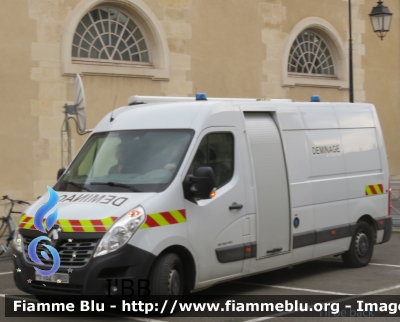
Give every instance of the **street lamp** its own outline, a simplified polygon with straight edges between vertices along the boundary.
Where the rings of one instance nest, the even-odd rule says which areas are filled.
[[[349,23],[349,100],[352,104],[354,101],[354,97],[353,78],[353,64],[352,45],[352,24],[351,5],[351,0],[348,0]]]
[[[383,40],[390,28],[392,17],[393,14],[390,11],[388,7],[383,5],[383,2],[379,0],[378,5],[374,7],[369,15],[371,20],[372,25],[375,33]]]
[[[387,6],[384,6],[382,0],[378,0],[378,5],[374,7],[369,15],[371,20],[372,25],[374,30],[381,39],[382,41],[386,34],[390,28],[392,18],[392,14]],[[349,100],[352,104],[354,101],[354,97],[353,74],[353,64],[352,27],[351,4],[351,0],[348,0],[349,26]]]

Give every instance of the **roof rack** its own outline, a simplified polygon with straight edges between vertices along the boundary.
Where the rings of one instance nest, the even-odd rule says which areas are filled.
[[[179,97],[157,96],[141,96],[135,95],[128,98],[128,105],[148,104],[153,103],[162,103],[183,102],[192,102],[196,101],[196,98],[190,97]],[[285,102],[290,102],[293,100],[287,99],[270,99],[272,100],[267,99],[245,98],[206,98],[206,100],[211,101],[224,101],[247,102],[252,102],[263,101],[278,102],[276,101]]]

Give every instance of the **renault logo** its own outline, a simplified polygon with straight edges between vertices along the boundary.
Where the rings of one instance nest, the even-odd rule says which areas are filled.
[[[51,241],[51,245],[54,247],[56,244],[59,237],[58,235],[58,231],[57,228],[59,227],[53,227],[55,228],[51,229],[47,236]]]

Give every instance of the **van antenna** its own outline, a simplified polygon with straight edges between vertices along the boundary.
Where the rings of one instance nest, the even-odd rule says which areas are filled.
[[[115,106],[117,98],[117,94],[114,101],[114,104],[110,118],[110,122],[112,122],[114,120],[113,115],[113,113]]]

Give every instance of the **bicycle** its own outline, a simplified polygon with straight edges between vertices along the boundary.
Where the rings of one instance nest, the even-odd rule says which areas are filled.
[[[6,194],[1,200],[6,200],[11,202],[11,207],[6,217],[1,217],[0,220],[1,224],[0,229],[0,256],[8,252],[10,242],[13,240],[15,231],[16,230],[16,226],[11,216],[13,214],[22,214],[22,212],[12,210],[16,204],[24,205],[22,204],[30,205],[30,203],[20,200],[16,200],[10,199]],[[1,240],[6,237],[5,243]],[[9,232],[8,237],[6,234],[7,230]]]

